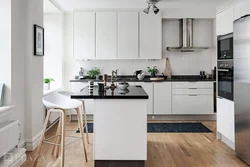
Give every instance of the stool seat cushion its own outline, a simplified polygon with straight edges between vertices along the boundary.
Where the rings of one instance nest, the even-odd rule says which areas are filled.
[[[56,94],[49,95],[45,97],[42,99],[44,104],[47,108],[58,108],[67,110],[72,109],[78,108],[81,107],[82,103],[82,102],[77,100],[71,99],[66,96],[56,93]]]

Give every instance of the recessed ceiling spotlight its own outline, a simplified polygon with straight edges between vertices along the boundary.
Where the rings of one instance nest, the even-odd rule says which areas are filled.
[[[149,14],[150,10],[151,6],[152,8],[154,13],[157,14],[158,14],[160,10],[158,9],[160,8],[156,7],[156,4],[161,0],[146,0],[147,4],[148,2],[148,7],[142,11],[145,12],[143,13]]]

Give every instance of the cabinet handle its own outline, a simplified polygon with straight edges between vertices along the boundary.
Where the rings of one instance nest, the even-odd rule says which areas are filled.
[[[198,96],[194,94],[195,95],[188,95],[191,96]]]
[[[188,88],[191,89],[199,89],[197,88]]]

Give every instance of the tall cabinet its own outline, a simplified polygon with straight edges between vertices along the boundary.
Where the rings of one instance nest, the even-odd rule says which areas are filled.
[[[95,42],[96,44],[95,29],[96,24],[95,17],[95,12],[75,12],[74,15],[74,25],[73,23],[74,35],[74,59],[95,59]]]
[[[115,12],[97,12],[96,15],[96,59],[113,59],[117,58],[117,13]]]

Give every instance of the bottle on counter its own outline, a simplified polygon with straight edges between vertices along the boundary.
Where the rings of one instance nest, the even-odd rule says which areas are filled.
[[[79,79],[84,79],[84,71],[83,67],[80,67],[79,75]]]

